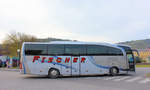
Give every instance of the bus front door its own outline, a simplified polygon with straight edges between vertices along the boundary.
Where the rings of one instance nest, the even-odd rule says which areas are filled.
[[[78,56],[72,56],[71,59],[72,59],[71,62],[72,60],[71,64],[72,68],[71,66],[71,74],[74,75],[80,75],[80,57]]]
[[[127,56],[129,64],[129,70],[131,71],[135,71],[135,63],[134,59],[133,54],[127,54]]]

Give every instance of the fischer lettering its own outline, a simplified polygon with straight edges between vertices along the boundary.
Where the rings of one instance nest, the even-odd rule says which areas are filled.
[[[33,64],[36,60],[37,61],[41,60],[41,63],[43,63],[47,61],[49,63],[55,62],[60,63],[62,62],[62,58],[60,57],[55,58],[53,57],[46,57],[34,56],[33,58],[33,62],[32,60]],[[80,58],[80,62],[83,63],[85,62],[86,58],[85,57],[77,58],[79,57],[76,57],[72,58],[73,63],[77,63]],[[69,63],[71,59],[71,57],[66,57],[65,59],[65,63]]]

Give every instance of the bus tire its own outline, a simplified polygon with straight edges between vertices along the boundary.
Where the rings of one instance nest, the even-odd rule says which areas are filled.
[[[115,76],[119,74],[119,69],[116,67],[111,67],[109,71],[111,76]]]
[[[57,78],[60,74],[59,70],[54,68],[51,68],[48,73],[48,77],[53,79]]]

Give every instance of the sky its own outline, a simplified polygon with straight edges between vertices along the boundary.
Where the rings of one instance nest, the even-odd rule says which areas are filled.
[[[57,38],[77,40],[81,41],[100,42],[104,42],[115,43],[119,42],[135,40],[144,39],[150,38],[150,0],[0,0],[0,44],[4,40],[6,35],[11,32],[13,31],[20,32],[28,34],[33,35],[39,38],[43,38],[52,37]]]

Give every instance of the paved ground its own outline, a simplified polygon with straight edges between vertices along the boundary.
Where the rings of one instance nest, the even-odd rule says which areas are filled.
[[[150,90],[150,78],[146,77],[145,75],[146,73],[150,73],[150,68],[138,68],[137,71],[138,72],[134,75],[123,75],[112,77],[108,76],[104,76],[86,77],[67,77],[55,79],[49,79],[43,76],[31,76],[23,75],[18,72],[12,71],[0,71],[0,90]]]
[[[150,73],[150,68],[138,68],[137,67],[136,72],[137,70],[136,75],[142,75],[142,76],[146,74],[146,73]]]

